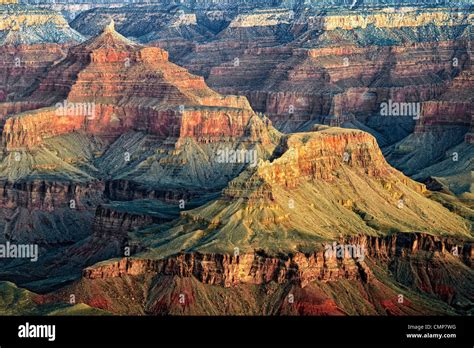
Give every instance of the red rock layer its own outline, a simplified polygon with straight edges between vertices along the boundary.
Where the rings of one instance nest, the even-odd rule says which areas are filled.
[[[447,42],[421,43],[392,47],[380,47],[376,46],[360,47],[348,46],[305,49],[297,48],[273,48],[249,49],[235,55],[239,60],[237,67],[232,60],[212,68],[207,80],[210,86],[222,93],[245,94],[254,109],[267,113],[277,127],[287,121],[297,124],[313,119],[319,119],[331,115],[342,116],[347,113],[366,117],[367,113],[378,114],[380,110],[380,103],[388,100],[404,102],[420,102],[435,99],[446,90],[447,84],[458,69],[464,69],[466,64],[466,55],[461,53],[467,48],[465,42]],[[459,60],[457,66],[453,65],[453,55]],[[371,98],[366,98],[367,93],[371,94]],[[190,65],[194,69],[198,68]]]
[[[275,184],[290,187],[296,186],[298,182],[319,179],[331,181],[333,170],[343,165],[344,161],[354,167],[363,168],[368,176],[384,177],[396,172],[387,164],[375,138],[365,132],[353,131],[354,132],[312,133],[306,134],[297,134],[289,138],[287,147],[294,150],[294,155],[289,161],[275,161],[269,165],[262,164],[258,169],[258,175],[271,185]]]
[[[202,283],[227,287],[235,286],[242,283],[253,284],[265,284],[273,281],[278,283],[295,282],[304,287],[313,281],[333,281],[341,278],[350,279],[360,279],[369,283],[373,274],[364,260],[357,260],[346,254],[342,258],[338,258],[334,255],[327,257],[323,251],[307,255],[299,253],[287,258],[280,258],[268,256],[258,252],[236,256],[228,255],[190,253],[177,255],[163,260],[156,260],[132,258],[127,258],[90,267],[84,270],[83,277],[91,279],[120,277],[124,275],[138,276],[148,273],[164,275],[175,275],[181,277],[195,277]],[[472,243],[463,244],[444,237],[436,237],[425,234],[400,234],[385,238],[364,236],[356,236],[346,240],[341,240],[340,243],[364,246],[366,252],[365,256],[383,261],[397,257],[407,257],[422,252],[430,252],[442,255],[450,254],[453,247],[457,247],[462,260],[470,265],[474,256]]]
[[[71,48],[66,59],[51,69],[33,93],[30,100],[53,103],[52,107],[22,114],[8,119],[3,130],[2,141],[8,150],[31,148],[40,144],[47,138],[80,130],[91,134],[113,139],[130,130],[142,131],[162,137],[191,138],[201,142],[210,142],[225,138],[242,137],[251,118],[254,114],[245,98],[220,95],[208,88],[202,77],[191,75],[185,69],[169,62],[167,52],[157,47],[144,47],[131,42],[114,31],[112,27],[108,27],[101,35],[75,47]],[[65,112],[60,108],[64,105],[83,106],[79,111]]]
[[[438,100],[433,100],[427,101],[422,104],[422,110],[420,119],[417,122],[415,133],[421,133],[429,131],[442,131],[444,126],[460,126],[469,128],[472,122],[474,98],[471,93],[474,89],[474,75],[472,69],[472,62],[467,62],[465,71],[463,71],[447,85],[444,93],[439,96]],[[466,142],[469,142],[470,137],[468,132],[466,136]]]
[[[420,119],[417,123],[415,130],[415,133],[423,133],[429,130],[434,130],[438,129],[442,132],[442,128],[437,128],[440,126],[462,126],[469,127],[471,123],[472,113],[472,104],[468,102],[435,101],[423,102],[422,113]]]
[[[79,130],[91,134],[113,139],[130,130],[141,131],[162,137],[173,137],[183,139],[190,137],[199,142],[206,143],[216,141],[221,141],[226,138],[234,138],[246,135],[248,124],[254,114],[251,110],[228,108],[212,108],[202,107],[195,109],[188,109],[182,112],[178,110],[158,110],[148,107],[103,105],[94,105],[95,114],[91,117],[86,113],[74,115],[62,115],[57,108],[45,108],[8,118],[5,122],[2,137],[2,144],[10,151],[26,148],[30,149],[43,143],[45,139]],[[253,138],[257,138],[258,134],[253,134]],[[253,139],[263,141],[267,139]]]
[[[51,66],[54,62],[59,60],[65,56],[64,52],[67,48],[67,46],[55,44],[48,44],[44,44],[9,46],[2,46],[0,49],[0,102],[18,100],[44,73],[47,68]]]
[[[273,281],[280,283],[291,281],[301,281],[303,286],[313,280],[335,280],[339,278],[357,279],[361,277],[358,266],[354,260],[349,257],[339,260],[335,258],[324,261],[323,252],[309,256],[298,254],[291,258],[285,260],[252,254],[246,254],[239,256],[207,254],[184,254],[161,261],[131,258],[109,263],[105,266],[91,267],[84,270],[83,277],[90,279],[119,277],[125,275],[135,276],[150,272],[165,275],[174,275],[182,277],[189,277],[193,276],[205,284],[218,285],[227,287],[234,286],[240,283],[263,284]],[[367,277],[364,273],[362,276]]]

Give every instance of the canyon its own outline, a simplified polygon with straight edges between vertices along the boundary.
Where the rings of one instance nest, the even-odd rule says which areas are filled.
[[[455,6],[445,1],[360,1],[354,6],[338,0],[229,1],[152,1],[147,2],[19,0],[0,4],[0,131],[0,242],[37,243],[40,256],[33,270],[28,260],[1,260],[0,287],[8,295],[0,299],[0,312],[36,315],[71,315],[471,315],[474,298],[472,172],[473,145],[472,4],[462,1]],[[384,102],[420,104],[420,115],[400,117],[382,115],[381,106]],[[364,259],[324,254],[325,245],[336,243],[363,246]],[[254,162],[221,159],[220,153],[255,153]]]
[[[216,157],[220,148],[231,148],[240,151],[250,148],[263,158],[268,157],[275,146],[279,135],[268,120],[255,114],[244,97],[222,96],[207,87],[203,78],[191,75],[184,69],[169,62],[167,52],[159,48],[147,47],[134,43],[117,33],[112,22],[99,36],[70,48],[64,59],[48,68],[41,79],[24,99],[19,99],[17,105],[41,106],[33,110],[5,106],[8,112],[23,111],[18,114],[6,116],[2,131],[1,177],[3,181],[2,202],[5,229],[10,230],[2,236],[14,240],[28,239],[40,244],[45,269],[18,277],[9,273],[9,279],[22,282],[35,282],[47,271],[59,284],[73,272],[79,273],[84,265],[96,262],[101,258],[122,255],[128,239],[127,232],[144,226],[166,222],[179,215],[179,210],[201,204],[212,197],[245,167],[245,163],[218,163]],[[59,106],[76,104],[92,103],[94,114],[76,113],[87,109],[72,109],[73,113],[59,112]],[[68,263],[49,263],[69,253]],[[23,265],[18,265],[14,274],[23,274]],[[39,288],[50,288],[40,283]],[[134,204],[136,211],[129,210]]]
[[[447,94],[446,101],[455,94],[450,91],[456,83],[458,91],[470,89],[472,12],[468,3],[437,2],[428,6],[408,1],[393,7],[365,1],[361,2],[359,7],[350,9],[337,2],[296,2],[273,4],[263,3],[252,8],[239,3],[229,7],[226,3],[216,4],[212,11],[193,4],[184,4],[180,7],[174,7],[167,3],[142,7],[127,6],[113,9],[100,8],[82,13],[71,22],[72,27],[86,35],[95,34],[109,17],[116,18],[119,31],[144,43],[166,49],[174,62],[205,78],[210,87],[221,93],[246,96],[252,108],[267,115],[277,129],[284,132],[305,131],[318,124],[361,129],[374,135],[392,165],[421,181],[436,177],[457,194],[470,192],[466,181],[472,169],[468,159],[473,147],[461,146],[465,138],[470,140],[469,131],[472,115],[470,111],[469,93],[462,98],[464,105],[432,112],[433,106]],[[436,150],[431,153],[422,152],[423,146],[413,146],[416,136],[431,145],[435,140],[432,130],[408,118],[396,117],[381,117],[380,112],[381,104],[390,100],[400,103],[423,103],[426,115],[420,123],[437,117],[449,134],[446,140],[435,145]],[[445,153],[462,153],[464,161],[450,174],[445,162]],[[148,25],[137,26],[133,23],[138,16]],[[415,147],[420,155],[409,153]],[[95,27],[87,24],[91,22],[98,23]]]
[[[181,254],[162,260],[131,258],[109,262],[85,269],[81,280],[54,294],[46,296],[45,302],[59,300],[74,292],[85,304],[118,314],[133,313],[137,315],[148,314],[176,314],[213,315],[238,314],[320,315],[375,314],[403,315],[419,313],[439,313],[446,309],[441,302],[445,301],[461,310],[465,307],[472,292],[472,280],[467,267],[461,272],[468,277],[463,284],[449,283],[448,267],[457,267],[465,262],[472,262],[472,245],[461,247],[465,256],[464,261],[454,258],[448,250],[454,243],[448,239],[438,239],[422,234],[401,235],[382,238],[361,236],[352,237],[352,242],[362,243],[368,247],[368,258],[361,263],[349,257],[326,259],[322,251],[307,255],[299,253],[287,258],[272,257],[261,251],[250,254],[231,255],[213,254]],[[416,289],[421,289],[437,298],[429,309],[425,307],[416,294]],[[352,290],[352,296],[348,298],[334,295],[331,291],[338,291],[343,283]],[[404,287],[385,280],[387,267]],[[429,280],[434,276],[446,279],[446,284],[434,284]],[[371,303],[361,300],[364,296],[372,296]],[[409,264],[412,269],[408,274],[404,270]],[[426,255],[432,255],[432,259],[426,263]],[[399,302],[400,294],[407,299]],[[435,271],[439,264],[443,264],[442,268]],[[112,299],[119,297],[119,302]]]
[[[273,156],[272,162],[260,162],[257,168],[248,168],[228,185],[219,198],[195,209],[181,212],[179,219],[166,224],[135,231],[129,236],[142,247],[133,257],[104,261],[83,270],[81,279],[56,292],[45,295],[47,301],[61,301],[72,293],[80,297],[85,304],[118,314],[192,314],[196,315],[257,314],[264,304],[264,314],[339,315],[350,314],[380,314],[403,315],[419,313],[466,313],[472,292],[472,240],[469,223],[426,197],[427,189],[389,166],[377,146],[375,139],[366,133],[332,128],[321,128],[309,133],[295,134],[282,139]],[[342,257],[326,256],[323,245],[335,239],[340,243],[363,245],[367,251],[363,261],[346,254]],[[349,303],[332,294],[325,285],[336,288],[347,281],[358,287]],[[461,284],[450,280],[450,269],[458,269],[466,281]],[[431,296],[429,309],[422,304],[418,291]],[[402,292],[409,302],[401,305],[396,299]],[[361,299],[366,296],[373,297],[370,306]],[[358,309],[348,304],[354,301],[359,304]],[[408,233],[421,229],[426,233]],[[352,154],[345,160],[344,151]],[[236,304],[246,302],[245,308]],[[408,275],[405,267],[411,267]],[[404,203],[399,205],[401,196]]]

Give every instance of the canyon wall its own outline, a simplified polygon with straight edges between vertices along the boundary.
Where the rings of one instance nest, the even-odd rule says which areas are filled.
[[[161,223],[165,221],[164,219],[153,218],[153,217],[145,214],[141,214],[114,209],[111,207],[101,205],[97,207],[92,229],[92,231],[95,237],[120,236],[121,234],[124,238],[127,236],[127,232],[155,223]]]
[[[87,105],[80,114],[64,114],[57,108],[45,108],[8,118],[4,124],[2,136],[2,143],[8,151],[31,149],[43,143],[46,139],[77,131],[82,131],[90,135],[96,135],[113,141],[126,131],[141,131],[163,138],[171,137],[178,138],[177,146],[187,138],[192,138],[199,143],[219,142],[225,139],[240,138],[247,134],[247,128],[254,113],[250,110],[243,110],[231,108],[189,108],[183,111],[175,110],[166,110],[162,111],[141,107],[120,107],[112,105],[94,105],[95,115],[87,115]],[[259,134],[249,134],[256,141],[268,142],[268,138],[256,139]]]
[[[103,183],[95,182],[84,184],[69,182],[64,182],[40,180],[33,180],[26,182],[2,182],[0,188],[0,206],[4,209],[14,209],[18,207],[26,208],[30,210],[34,210],[53,211],[60,208],[68,208],[80,210],[89,209],[91,204],[99,200],[103,189]],[[71,201],[75,203],[71,207]]]
[[[370,282],[372,273],[366,262],[359,260],[344,252],[344,256],[339,258],[335,255],[326,255],[323,250],[309,255],[299,253],[282,259],[273,257],[257,252],[251,254],[227,255],[190,253],[173,256],[163,260],[157,260],[134,258],[127,258],[96,265],[83,270],[83,278],[94,279],[121,277],[125,275],[136,276],[148,273],[167,275],[173,275],[186,278],[193,277],[206,284],[229,287],[244,283],[255,284],[264,284],[273,281],[278,283],[295,282],[303,287],[314,281],[335,281],[341,278],[348,279],[361,279],[366,282]],[[474,255],[474,251],[470,242],[464,244],[448,238],[436,237],[424,234],[399,234],[384,238],[363,236],[353,237],[339,243],[356,245],[365,247],[366,257],[387,262],[398,257],[413,257],[419,253],[426,252],[442,256],[450,255],[453,247],[458,249],[460,259],[471,266]]]

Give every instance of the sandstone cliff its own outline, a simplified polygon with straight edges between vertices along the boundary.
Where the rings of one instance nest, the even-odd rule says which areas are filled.
[[[322,251],[309,254],[298,253],[287,257],[270,257],[260,250],[250,254],[230,255],[202,254],[181,254],[162,260],[129,258],[98,264],[84,270],[82,279],[68,288],[48,296],[48,301],[59,301],[70,293],[76,293],[81,300],[91,306],[119,313],[157,314],[273,314],[326,315],[362,314],[406,315],[423,312],[438,313],[449,311],[443,302],[452,304],[461,312],[469,299],[470,285],[449,282],[446,270],[430,268],[436,263],[441,262],[447,267],[456,267],[464,262],[472,262],[472,244],[461,245],[454,240],[421,234],[396,234],[386,238],[357,236],[341,242],[361,243],[366,249],[366,258],[362,261],[349,257],[327,257]],[[430,310],[420,303],[416,292],[422,289],[430,294]],[[340,284],[345,284],[353,291],[350,299],[340,295]],[[456,259],[448,250],[455,245],[460,248],[460,256]],[[123,300],[112,301],[113,297],[126,292],[133,297],[123,296]],[[387,267],[391,270],[399,283],[387,278]],[[408,264],[413,267],[408,273],[402,269]],[[463,274],[470,279],[473,275],[464,269]],[[366,295],[371,297],[371,303],[362,300]],[[431,261],[425,262],[427,255],[431,255]],[[428,267],[428,275],[423,269],[424,265]],[[257,304],[265,304],[263,311]],[[411,277],[418,280],[411,283]],[[402,289],[401,283],[408,287]],[[350,304],[359,303],[355,307]]]

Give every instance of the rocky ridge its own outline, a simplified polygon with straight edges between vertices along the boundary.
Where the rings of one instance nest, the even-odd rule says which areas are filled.
[[[389,144],[400,140],[376,132],[376,138],[360,131],[314,126],[315,121],[334,125],[375,126],[367,115],[375,113],[382,100],[424,102],[422,119],[409,121],[416,134],[428,134],[442,126],[469,128],[469,104],[450,98],[469,83],[469,59],[465,28],[466,12],[441,9],[376,10],[364,19],[349,14],[312,17],[309,28],[293,25],[288,9],[254,10],[249,3],[249,11],[231,18],[177,11],[168,17],[171,30],[148,33],[138,40],[171,47],[171,60],[180,52],[198,53],[186,65],[198,72],[212,51],[218,65],[202,74],[222,92],[249,95],[250,105],[244,97],[224,96],[209,89],[202,79],[169,62],[167,51],[156,47],[146,47],[117,33],[112,24],[98,37],[70,49],[66,58],[46,70],[45,77],[17,102],[2,106],[8,114],[3,130],[0,172],[4,182],[2,219],[10,228],[4,237],[39,242],[44,249],[40,267],[32,273],[25,265],[15,265],[1,275],[43,292],[61,288],[39,298],[44,302],[64,302],[74,292],[82,303],[118,314],[292,314],[309,315],[379,314],[467,314],[472,306],[472,230],[467,213],[460,214],[451,206],[431,199],[433,193],[388,165],[377,143]],[[365,261],[349,256],[327,257],[322,250],[325,244],[335,242],[366,246]],[[215,155],[221,150],[255,151],[257,164],[217,162]],[[269,119],[253,112],[250,104],[259,111],[275,110],[270,116],[282,129],[292,116],[306,132],[285,136],[274,130]],[[58,115],[57,103],[94,104],[95,114]],[[347,40],[347,45],[335,48],[327,44],[333,40]],[[257,79],[265,80],[264,87],[245,89]],[[325,81],[308,94],[309,81]],[[443,42],[424,42],[439,34]],[[101,9],[84,14],[96,16],[104,16]],[[408,300],[402,305],[396,300],[402,293]],[[380,36],[371,42],[375,25]],[[126,251],[135,257],[118,260]],[[169,33],[176,35],[172,40],[162,40]],[[126,31],[128,19],[118,24]],[[106,11],[121,14],[121,8]],[[414,62],[424,61],[422,70]],[[401,30],[391,22],[403,23]],[[87,267],[106,258],[111,260]],[[346,65],[345,57],[355,57]],[[378,56],[380,62],[368,63]]]

